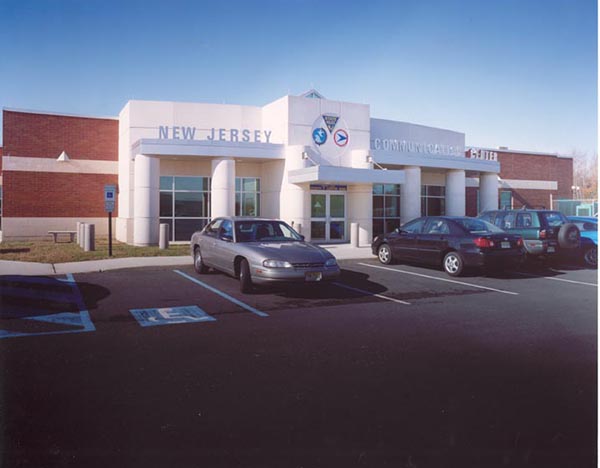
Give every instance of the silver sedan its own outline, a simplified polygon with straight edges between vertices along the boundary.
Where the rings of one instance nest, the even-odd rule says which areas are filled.
[[[333,255],[321,247],[305,242],[303,237],[283,221],[258,218],[238,217],[221,217],[213,220],[203,229],[194,233],[191,239],[191,253],[194,259],[195,270],[199,273],[207,273],[209,266],[240,279],[240,290],[244,293],[250,292],[254,284],[258,285],[293,282],[321,282],[334,280],[340,276],[340,269]]]

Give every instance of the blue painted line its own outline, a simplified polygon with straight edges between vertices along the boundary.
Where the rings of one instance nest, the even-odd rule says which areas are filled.
[[[178,270],[173,270],[174,272],[220,296],[241,307],[258,316],[263,317],[267,317],[270,316],[266,313],[256,309],[221,291],[201,281],[182,272]]]
[[[130,312],[142,327],[188,323],[194,323],[212,321],[216,321],[216,319],[197,306],[181,306],[183,307],[162,308],[140,309],[131,309]]]

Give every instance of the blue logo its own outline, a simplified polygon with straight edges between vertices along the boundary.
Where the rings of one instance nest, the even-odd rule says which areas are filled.
[[[314,141],[318,146],[322,145],[326,142],[327,138],[327,134],[325,130],[322,128],[315,128],[312,133],[312,137]]]
[[[334,134],[334,141],[337,146],[342,147],[346,146],[348,142],[348,134],[345,130],[341,129],[338,129]]]

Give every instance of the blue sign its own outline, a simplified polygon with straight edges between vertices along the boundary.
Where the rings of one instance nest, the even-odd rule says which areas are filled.
[[[312,137],[314,141],[317,145],[322,145],[326,142],[327,138],[327,134],[325,130],[322,128],[315,128],[312,133]]]
[[[180,306],[182,307],[143,309],[135,309],[129,310],[142,327],[188,323],[192,323],[212,321],[216,321],[216,319],[205,312],[197,306]]]

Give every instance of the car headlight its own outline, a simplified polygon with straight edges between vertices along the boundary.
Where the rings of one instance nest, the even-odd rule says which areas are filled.
[[[263,266],[270,268],[291,268],[293,267],[290,262],[285,261],[269,259],[263,261]]]
[[[328,267],[332,267],[337,265],[337,262],[335,258],[330,258],[325,262],[325,266]]]

